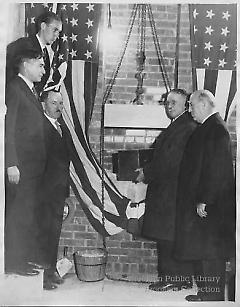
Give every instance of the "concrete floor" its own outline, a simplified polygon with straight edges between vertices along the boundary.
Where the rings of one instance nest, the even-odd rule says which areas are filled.
[[[148,290],[148,283],[137,283],[121,281],[114,281],[106,279],[98,282],[83,282],[78,279],[75,274],[69,275],[65,278],[65,283],[60,286],[56,289],[51,291],[42,291],[42,274],[36,277],[22,277],[14,275],[5,276],[1,278],[0,287],[1,291],[0,300],[0,306],[31,306],[35,305],[40,306],[181,306],[185,305],[190,306],[196,306],[197,303],[189,303],[184,299],[187,294],[196,294],[196,288],[188,290],[184,290],[177,292],[172,291],[162,292],[156,292]],[[206,306],[223,306],[233,306],[233,303],[227,302],[221,303],[199,303]]]

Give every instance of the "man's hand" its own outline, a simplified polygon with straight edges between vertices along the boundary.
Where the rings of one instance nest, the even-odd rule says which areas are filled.
[[[17,166],[12,166],[7,168],[7,173],[9,182],[14,184],[18,184],[20,179],[20,174],[19,170]]]
[[[206,206],[206,204],[202,203],[201,203],[197,205],[197,214],[202,218],[207,217],[207,211],[205,210]]]
[[[136,179],[136,182],[143,182],[144,180],[144,176],[143,169],[141,168],[139,168],[135,170],[135,172],[139,172],[139,173]]]

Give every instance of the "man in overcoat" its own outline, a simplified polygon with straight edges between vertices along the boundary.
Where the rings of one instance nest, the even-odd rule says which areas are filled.
[[[195,279],[198,286],[198,294],[185,297],[189,301],[193,301],[224,300],[225,272],[225,262],[228,257],[234,256],[235,248],[235,184],[232,159],[230,136],[224,122],[218,113],[214,110],[216,103],[215,98],[212,93],[206,90],[198,90],[192,94],[190,99],[191,111],[193,117],[197,122],[201,124],[193,133],[186,146],[180,168],[177,201],[175,255],[179,260],[188,261],[193,261],[194,265]]]
[[[7,46],[6,67],[6,77],[7,83],[15,76],[17,72],[14,68],[14,59],[17,53],[23,49],[34,49],[38,51],[43,53],[43,57],[45,66],[45,73],[40,81],[35,83],[35,87],[38,94],[42,92],[48,81],[50,74],[51,65],[53,60],[53,53],[49,54],[46,46],[54,43],[58,37],[62,29],[62,24],[61,20],[59,16],[52,12],[47,12],[40,15],[36,20],[36,35],[32,35],[28,37],[22,37],[11,43]]]
[[[167,115],[172,121],[170,125],[157,137],[153,145],[154,151],[153,158],[141,171],[136,181],[142,181],[148,184],[145,203],[146,207],[143,222],[143,228],[142,233],[144,237],[151,239],[157,242],[158,259],[158,268],[159,282],[150,285],[150,289],[156,291],[164,291],[172,289],[179,290],[182,288],[188,288],[192,286],[191,279],[190,265],[179,262],[174,259],[172,253],[173,242],[175,233],[176,194],[177,190],[179,166],[186,143],[188,139],[197,125],[192,118],[190,114],[186,111],[187,95],[186,91],[181,89],[173,89],[168,94],[165,103],[165,110]]]
[[[42,54],[36,50],[22,50],[17,57],[16,62],[18,69],[18,74],[8,85],[6,91],[6,103],[7,109],[5,121],[5,139],[6,199],[5,226],[5,272],[29,276],[38,274],[34,265],[30,265],[29,262],[36,262],[37,241],[36,240],[38,230],[36,222],[36,209],[38,205],[37,194],[40,188],[41,182],[45,167],[46,157],[43,120],[44,116],[42,106],[34,94],[34,82],[39,82],[45,72]]]

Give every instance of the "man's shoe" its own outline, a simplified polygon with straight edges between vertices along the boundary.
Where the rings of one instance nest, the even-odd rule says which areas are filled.
[[[16,274],[22,276],[29,276],[29,277],[33,276],[37,276],[39,273],[39,271],[29,268],[24,268],[26,269],[17,269],[4,272],[7,274]]]
[[[43,289],[46,290],[53,290],[57,288],[57,285],[52,282],[48,280],[49,281],[44,281],[43,284]]]
[[[158,291],[162,292],[163,291],[167,291],[172,290],[177,287],[177,285],[173,283],[169,283],[161,281],[159,281],[155,283],[149,285],[149,289],[153,291]]]
[[[224,301],[224,295],[219,295],[210,293],[208,294],[204,293],[206,294],[204,294],[200,292],[200,294],[198,293],[195,295],[189,295],[184,298],[188,301]]]
[[[196,295],[188,295],[184,298],[188,301],[191,302],[203,301],[203,300],[200,296]]]
[[[167,291],[171,290],[175,291],[179,291],[183,289],[187,289],[192,288],[192,282],[172,283],[165,282],[161,281],[160,281],[153,283],[149,285],[149,289],[155,291]]]
[[[183,281],[185,282],[180,282],[176,283],[178,287],[179,288],[181,288],[178,290],[189,289],[193,287],[193,282],[191,281]]]
[[[28,264],[36,268],[37,269],[48,269],[50,268],[50,264],[39,262],[30,262],[32,261],[28,262]]]
[[[49,275],[49,280],[54,283],[56,284],[60,284],[59,285],[64,283],[64,279],[59,276],[57,272],[54,272],[50,277]]]

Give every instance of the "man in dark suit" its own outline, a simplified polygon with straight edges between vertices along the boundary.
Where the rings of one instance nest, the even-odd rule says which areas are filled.
[[[38,202],[36,196],[39,189],[45,167],[46,158],[43,123],[44,118],[42,106],[36,98],[34,91],[33,83],[40,81],[45,72],[42,54],[34,50],[22,50],[17,57],[16,62],[18,70],[18,74],[8,85],[6,91],[6,103],[7,109],[5,123],[5,142],[6,194],[5,231],[5,271],[8,273],[16,273],[22,275],[31,276],[39,273],[34,270],[35,266],[28,263],[36,260],[36,238],[38,230],[36,223],[36,210]]]
[[[179,183],[177,197],[176,232],[175,245],[175,255],[179,260],[188,261],[194,261],[194,269],[195,279],[198,286],[198,291],[197,295],[190,295],[185,298],[189,301],[219,301],[224,300],[225,274],[225,262],[228,257],[234,256],[235,250],[235,185],[232,158],[230,137],[225,124],[219,114],[214,109],[216,104],[215,99],[212,93],[206,90],[198,90],[192,94],[190,99],[191,111],[193,117],[197,122],[201,124],[194,132],[190,138],[186,146],[181,164],[179,175]]]
[[[155,291],[178,290],[192,287],[190,265],[181,263],[173,258],[173,243],[175,232],[176,197],[177,187],[177,182],[180,163],[186,142],[197,125],[193,120],[191,116],[186,110],[187,94],[185,90],[179,89],[173,89],[168,94],[165,103],[165,109],[168,116],[172,121],[170,125],[157,137],[153,145],[154,151],[153,158],[140,172],[137,181],[142,181],[148,184],[146,199],[146,207],[143,222],[143,228],[142,232],[143,236],[151,239],[157,241],[158,261],[158,269],[159,281],[149,286],[150,289]]]
[[[64,281],[58,275],[56,271],[56,266],[59,240],[62,226],[64,206],[65,200],[68,196],[69,192],[69,167],[72,144],[71,136],[69,131],[61,116],[63,108],[63,102],[61,93],[51,90],[42,94],[41,99],[44,107],[45,115],[44,127],[45,133],[47,159],[43,182],[43,194],[39,196],[41,204],[39,208],[39,226],[41,230],[39,238],[39,242],[42,242],[42,252],[50,265],[50,268],[44,270],[44,280],[43,289],[50,290],[57,288],[56,284],[60,284]]]
[[[16,73],[13,64],[15,55],[22,49],[35,49],[38,51],[43,53],[44,62],[45,66],[45,73],[40,82],[36,82],[35,87],[38,94],[40,94],[43,90],[48,81],[50,74],[50,70],[53,56],[49,54],[46,46],[52,44],[58,37],[62,29],[62,24],[61,20],[59,16],[52,12],[46,12],[38,17],[36,21],[36,35],[21,38],[9,44],[7,48],[6,67],[6,77],[7,83]]]

